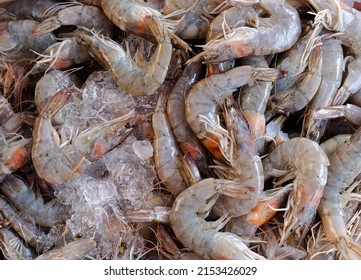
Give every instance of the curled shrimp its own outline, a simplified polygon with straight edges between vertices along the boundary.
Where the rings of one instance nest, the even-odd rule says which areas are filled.
[[[185,99],[187,94],[191,88],[198,80],[201,72],[201,65],[198,63],[194,63],[186,66],[182,75],[177,81],[169,95],[167,102],[167,115],[175,137],[184,154],[189,154],[195,162],[203,176],[209,175],[208,164],[209,160],[208,155],[203,145],[199,141],[188,124],[185,115]]]
[[[20,177],[13,175],[7,175],[1,184],[0,187],[1,192],[7,197],[18,210],[34,218],[36,224],[46,227],[51,227],[55,225],[60,223],[64,223],[70,216],[70,207],[69,207],[58,202],[55,199],[47,203],[44,203],[43,199],[35,197],[35,194],[26,184]]]
[[[255,21],[255,28],[247,27],[242,27],[236,28],[231,31],[223,38],[211,41],[204,46],[204,51],[189,60],[188,63],[201,60],[207,63],[215,63],[236,58],[244,57],[250,55],[265,55],[282,52],[290,48],[297,40],[301,32],[301,28],[300,19],[297,10],[284,0],[278,0],[266,1],[260,0],[250,1],[237,0],[233,1],[229,1],[231,4],[243,6],[244,2],[256,4],[258,3],[271,15],[270,18],[261,18],[256,16]]]
[[[359,128],[348,140],[343,142],[332,155],[329,156],[330,164],[327,179],[327,183],[318,210],[327,239],[332,243],[335,244],[342,257],[346,259],[361,259],[361,246],[354,241],[348,234],[346,227],[345,214],[341,201],[341,197],[346,188],[351,185],[354,180],[361,172],[361,152],[361,128]]]
[[[241,66],[220,74],[216,74],[205,78],[193,86],[185,100],[186,116],[188,123],[196,135],[202,142],[205,147],[218,159],[223,158],[219,146],[218,139],[216,135],[208,131],[208,127],[215,127],[219,126],[219,119],[217,106],[225,97],[230,95],[240,87],[254,81],[274,81],[277,77],[278,73],[275,69],[267,68],[255,68],[251,66]]]
[[[225,215],[213,222],[207,222],[204,220],[208,215],[212,207],[220,194],[230,195],[234,197],[240,197],[244,194],[234,188],[234,182],[229,180],[225,180],[209,178],[198,182],[179,194],[174,203],[170,215],[170,220],[172,228],[177,238],[187,247],[198,255],[207,259],[264,259],[263,257],[250,250],[237,235],[226,232],[218,232],[230,219]]]
[[[172,45],[166,32],[162,28],[153,18],[146,18],[145,21],[154,34],[158,34],[156,39],[159,39],[157,47],[149,62],[144,61],[144,58],[138,53],[136,61],[133,61],[128,53],[118,44],[110,39],[106,39],[94,34],[90,35],[83,33],[77,35],[80,41],[86,45],[91,53],[105,69],[109,71],[113,78],[121,88],[133,96],[152,95],[163,83],[165,79],[172,54]]]
[[[88,165],[86,160],[94,161],[123,141],[134,129],[135,125],[130,123],[132,111],[126,115],[112,120],[104,124],[97,125],[90,127],[72,139],[61,144],[57,133],[53,127],[51,121],[52,117],[62,108],[70,96],[70,92],[66,89],[62,89],[53,96],[43,108],[35,122],[33,133],[32,157],[34,166],[36,171],[39,176],[50,184],[60,184],[71,180],[78,174],[85,170],[86,166]]]
[[[35,25],[31,31],[32,35],[38,35],[47,33],[55,30],[64,25],[80,26],[88,29],[92,29],[104,35],[108,36],[112,36],[112,31],[113,25],[105,15],[102,10],[94,6],[83,5],[79,3],[73,3],[65,3],[56,5],[52,8],[46,11],[47,19]]]
[[[268,157],[263,160],[265,179],[268,179],[275,170],[289,171],[288,179],[290,179],[290,175],[296,179],[293,182],[294,188],[289,198],[290,209],[285,212],[284,233],[282,237],[282,244],[289,237],[292,232],[295,234],[296,238],[303,239],[309,228],[316,214],[319,203],[322,196],[327,179],[327,173],[329,162],[327,157],[323,150],[317,143],[306,138],[297,137],[284,142],[278,146],[270,153]]]

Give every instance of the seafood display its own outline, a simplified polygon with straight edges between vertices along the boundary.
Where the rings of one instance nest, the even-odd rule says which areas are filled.
[[[355,1],[333,0],[207,0],[186,1],[174,0],[0,0],[0,260],[161,260],[165,259],[286,260],[361,260],[360,224],[361,203],[361,61],[360,4]]]

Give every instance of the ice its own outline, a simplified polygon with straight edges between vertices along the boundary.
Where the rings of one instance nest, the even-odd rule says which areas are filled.
[[[149,159],[153,156],[153,152],[154,150],[152,144],[147,140],[144,140],[140,141],[135,141],[132,146],[133,150],[137,155],[140,159],[144,160],[148,160]]]

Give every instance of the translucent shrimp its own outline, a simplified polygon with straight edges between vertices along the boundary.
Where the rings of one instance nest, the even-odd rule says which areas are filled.
[[[265,55],[277,53],[287,50],[296,42],[301,32],[301,25],[299,16],[297,10],[284,0],[275,0],[269,1],[259,0],[250,1],[237,0],[233,1],[228,1],[232,4],[237,5],[251,4],[255,4],[259,3],[271,16],[268,18],[255,17],[255,28],[247,27],[242,27],[236,28],[231,31],[223,38],[211,41],[204,46],[204,51],[189,60],[188,63],[201,60],[207,63],[215,63],[236,58],[244,57],[250,55]]]
[[[188,187],[186,180],[182,173],[182,166],[180,150],[173,134],[166,112],[166,100],[168,96],[164,90],[159,97],[155,111],[152,117],[152,122],[154,133],[154,152],[155,164],[158,176],[171,194],[176,196]]]
[[[355,57],[348,60],[350,60],[347,66],[347,75],[337,92],[332,104],[333,105],[341,105],[347,100],[349,96],[357,92],[361,87],[361,81],[359,78],[359,73],[361,69],[361,31],[359,27],[361,23],[361,16],[360,12],[347,5],[344,1],[338,0],[327,1],[317,0],[310,0],[311,5],[316,9],[318,13],[315,19],[316,22],[321,22],[328,29],[337,32],[343,33],[337,36],[341,41],[351,49]]]
[[[289,90],[282,92],[278,92],[272,95],[272,96],[267,104],[266,118],[269,119],[270,115],[274,115],[278,113],[295,113],[303,109],[310,101],[314,97],[318,90],[321,84],[322,78],[322,50],[320,46],[317,46],[312,52],[308,61],[308,70],[305,74],[301,76],[302,78],[296,82],[296,85]]]
[[[170,219],[172,228],[177,238],[187,247],[203,258],[208,259],[264,259],[263,257],[250,250],[237,235],[225,232],[218,231],[225,226],[229,219],[226,214],[214,222],[207,222],[204,220],[208,215],[212,207],[220,194],[230,195],[231,196],[241,198],[244,192],[237,188],[233,189],[235,185],[234,181],[209,178],[198,182],[180,194],[176,199],[172,207],[170,214]]]
[[[70,207],[62,204],[54,199],[46,204],[42,198],[36,197],[34,193],[21,178],[15,175],[7,175],[3,181],[0,185],[0,190],[17,209],[22,212],[34,218],[36,224],[46,227],[51,227],[57,224],[61,223],[65,223],[66,220],[70,218]]]
[[[70,242],[62,247],[55,249],[53,249],[37,257],[36,260],[79,260],[83,259],[96,248],[97,242],[92,239],[94,238],[83,238],[81,239]]]
[[[170,93],[167,102],[167,115],[175,137],[184,154],[189,154],[195,162],[203,176],[209,175],[209,168],[207,163],[209,163],[209,158],[206,150],[192,131],[187,122],[185,114],[185,99],[187,94],[191,88],[199,79],[201,72],[201,64],[197,63],[186,66],[181,77],[177,81]]]
[[[351,134],[339,134],[327,140],[320,144],[321,148],[325,151],[326,155],[329,157],[336,151],[341,144],[347,141],[351,136]]]
[[[157,34],[158,44],[154,53],[149,62],[146,62],[140,53],[136,56],[136,61],[133,61],[128,53],[117,43],[109,39],[102,38],[94,34],[92,36],[82,33],[77,35],[80,41],[88,47],[89,51],[98,61],[103,67],[109,71],[113,78],[121,88],[130,94],[135,96],[148,95],[152,95],[163,83],[165,79],[172,54],[172,45],[166,32],[159,28],[165,28],[156,23],[152,18],[143,19],[149,29],[150,27],[154,34]]]
[[[327,107],[331,105],[334,98],[339,87],[340,86],[343,72],[343,61],[344,59],[341,41],[334,38],[331,38],[324,41],[322,47],[322,57],[323,63],[321,71],[322,75],[322,79],[321,84],[316,94],[306,108],[304,122],[303,120],[302,135],[305,137],[318,142],[324,134],[327,126],[327,120],[317,120],[312,117],[313,112],[318,109],[323,107]]]
[[[265,179],[271,177],[273,172],[277,170],[289,171],[288,179],[295,178],[293,182],[294,188],[289,198],[289,205],[290,209],[285,212],[284,231],[281,242],[283,244],[293,231],[297,239],[302,240],[307,232],[314,218],[327,181],[327,173],[329,162],[327,157],[323,150],[317,143],[306,138],[297,137],[284,142],[278,146],[270,153],[268,157],[263,160]]]
[[[82,5],[83,4],[72,2],[74,3],[64,3],[56,5],[51,9],[48,9],[46,13],[47,18],[41,22],[35,25],[31,31],[32,35],[39,35],[54,31],[55,30],[64,25],[80,26],[88,29],[92,29],[106,36],[111,36],[112,34],[113,25],[105,15],[102,10],[94,6]]]
[[[13,3],[7,6],[7,10],[17,15],[19,18],[24,19],[28,19],[37,20],[37,21],[45,19],[44,13],[50,8],[55,5],[58,4],[58,1],[52,0],[18,0]]]
[[[251,66],[241,66],[220,74],[216,74],[208,77],[202,80],[193,86],[185,100],[186,116],[188,123],[196,135],[202,142],[205,147],[218,159],[222,159],[222,155],[219,149],[218,137],[208,131],[208,127],[211,126],[215,127],[219,126],[219,120],[217,104],[227,96],[231,95],[233,91],[237,90],[240,87],[256,80],[259,81],[273,81],[277,78],[278,72],[277,70],[268,68],[254,68]]]
[[[50,184],[60,184],[71,180],[78,174],[85,170],[88,164],[87,160],[93,161],[99,158],[124,140],[134,129],[135,125],[134,120],[131,116],[133,111],[124,116],[112,120],[104,124],[97,125],[90,127],[69,141],[60,143],[59,136],[51,124],[51,119],[64,105],[70,96],[70,92],[66,89],[62,89],[50,99],[40,113],[35,122],[33,133],[32,159],[36,171],[39,176]]]
[[[346,227],[345,213],[341,202],[342,194],[347,188],[361,172],[361,146],[361,128],[359,128],[348,140],[341,144],[335,152],[329,157],[330,163],[327,179],[327,183],[318,210],[327,239],[332,243],[335,244],[342,257],[346,259],[361,259],[361,246],[354,241],[348,234]]]

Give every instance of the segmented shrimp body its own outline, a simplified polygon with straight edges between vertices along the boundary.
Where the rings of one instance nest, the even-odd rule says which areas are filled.
[[[82,132],[73,139],[71,139],[71,143],[65,142],[61,145],[59,136],[52,125],[51,120],[54,115],[62,108],[70,96],[70,92],[66,89],[62,89],[50,99],[41,112],[35,122],[33,133],[32,157],[34,166],[38,175],[50,184],[58,184],[66,182],[72,179],[78,174],[84,170],[88,164],[87,160],[93,161],[99,158],[124,140],[134,129],[135,125],[130,123],[132,111],[127,115],[112,120],[104,124],[93,126]]]
[[[346,259],[361,259],[361,246],[354,241],[352,239],[348,234],[346,227],[346,222],[345,213],[341,201],[341,196],[348,186],[350,186],[354,180],[361,172],[361,128],[359,128],[349,139],[340,144],[335,152],[329,156],[330,164],[327,179],[327,183],[318,210],[327,239],[332,243],[335,244],[342,257]]]
[[[267,18],[256,17],[256,21],[255,28],[247,27],[242,27],[236,28],[227,34],[225,38],[220,39],[209,42],[204,47],[204,51],[192,58],[189,62],[198,60],[200,59],[207,63],[215,63],[235,58],[244,57],[250,55],[265,55],[277,53],[287,50],[296,42],[301,32],[301,28],[300,19],[297,10],[284,0],[262,0],[248,1],[236,0],[234,1],[228,1],[233,5],[245,5],[244,1],[248,5],[252,3],[255,4],[259,3],[271,16]]]
[[[291,232],[295,233],[296,237],[302,239],[308,230],[310,225],[314,218],[327,181],[327,173],[329,162],[327,157],[323,150],[317,143],[306,138],[297,137],[284,142],[278,146],[270,153],[268,157],[263,160],[265,179],[269,178],[274,170],[285,170],[289,171],[291,176],[295,178],[293,182],[294,186],[293,194],[290,197],[290,208],[285,215],[285,222],[284,233],[281,240],[284,241],[290,236]]]
[[[60,223],[64,223],[70,216],[70,208],[60,203],[57,203],[56,200],[46,203],[44,203],[43,199],[35,197],[35,194],[26,184],[21,178],[15,175],[7,175],[3,181],[0,185],[0,190],[18,210],[34,218],[36,224],[46,227],[51,227],[55,225]]]
[[[274,69],[266,68],[255,68],[251,66],[241,66],[220,74],[216,74],[208,77],[202,80],[193,86],[186,98],[186,117],[190,126],[196,135],[213,155],[219,159],[222,157],[218,144],[218,138],[212,133],[208,132],[208,127],[212,126],[217,127],[219,124],[219,119],[217,107],[218,103],[240,87],[256,80],[261,81],[275,81],[278,72]]]
[[[204,220],[208,215],[219,194],[232,195],[235,197],[243,195],[233,191],[234,181],[209,178],[201,181],[193,185],[178,195],[172,207],[170,214],[170,220],[172,228],[177,238],[187,247],[198,255],[207,259],[263,259],[263,257],[251,251],[238,236],[227,232],[218,232],[229,220],[226,215],[213,222],[207,222]]]

